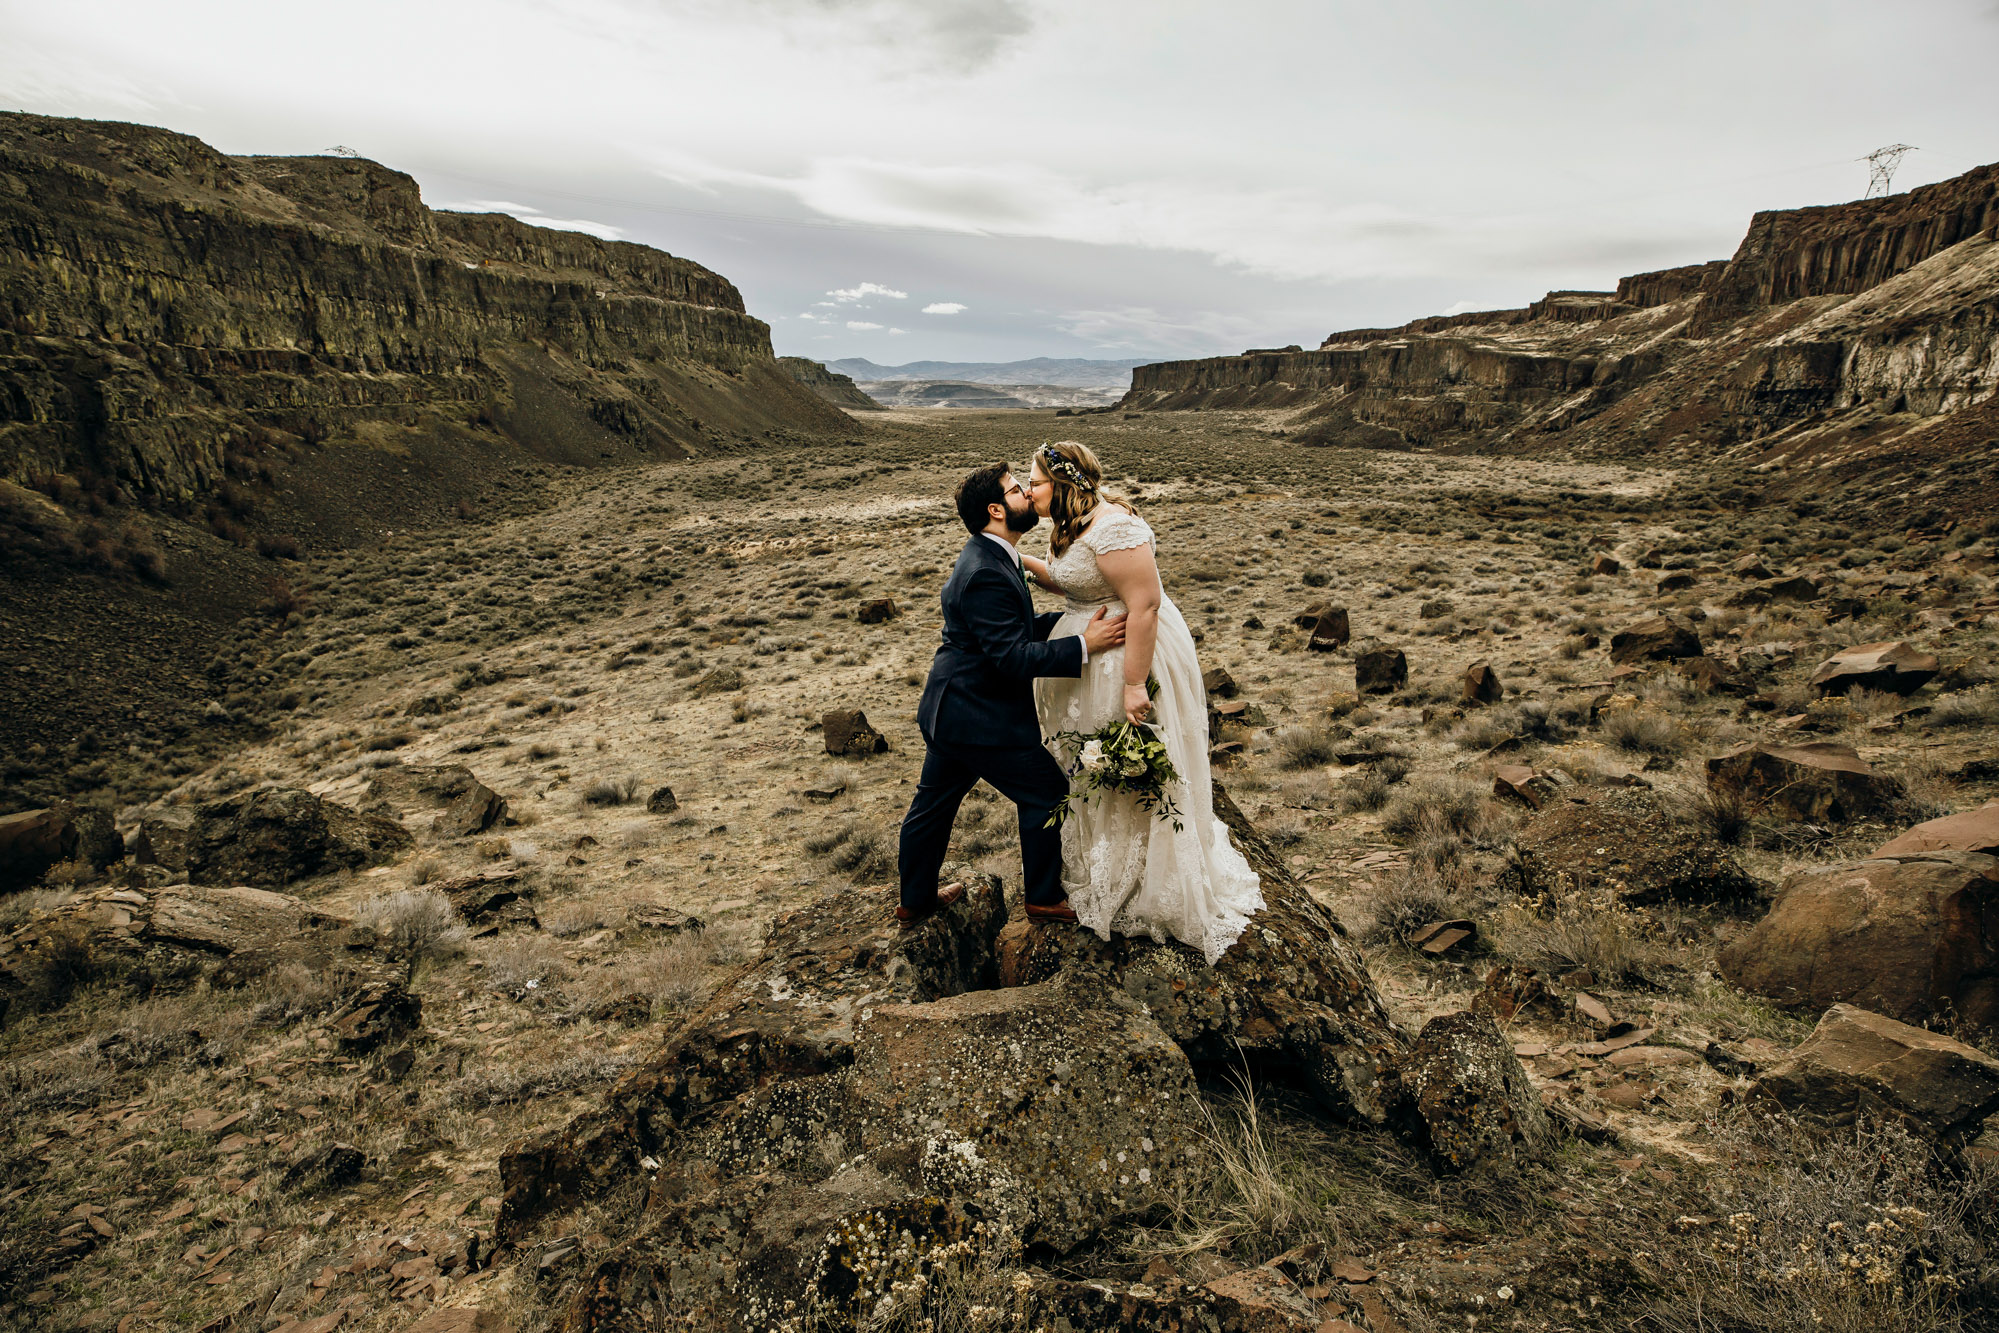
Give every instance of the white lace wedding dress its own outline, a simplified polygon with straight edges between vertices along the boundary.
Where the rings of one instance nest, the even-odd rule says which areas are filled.
[[[1152,670],[1160,688],[1152,714],[1181,782],[1172,792],[1182,828],[1139,808],[1133,797],[1101,792],[1074,800],[1062,830],[1063,882],[1069,900],[1081,923],[1108,940],[1113,933],[1177,939],[1200,951],[1211,965],[1237,940],[1251,915],[1264,906],[1258,879],[1213,813],[1206,697],[1192,635],[1175,604],[1162,596]],[[1115,616],[1126,609],[1096,565],[1098,554],[1157,544],[1147,523],[1117,506],[1105,506],[1090,527],[1049,569],[1068,601],[1052,637],[1080,634],[1099,605]],[[1051,739],[1060,731],[1090,733],[1123,717],[1124,647],[1091,656],[1081,679],[1037,678],[1034,687],[1040,726],[1058,762],[1069,770],[1077,756]]]

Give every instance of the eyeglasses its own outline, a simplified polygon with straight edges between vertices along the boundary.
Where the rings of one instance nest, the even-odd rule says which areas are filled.
[[[1020,485],[1017,480],[1013,480],[1007,489],[1005,493],[1020,493],[1024,499],[1029,498],[1028,491]]]

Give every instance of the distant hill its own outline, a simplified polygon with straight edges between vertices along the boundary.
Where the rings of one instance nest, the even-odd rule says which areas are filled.
[[[1043,357],[1003,363],[968,363],[928,360],[887,367],[863,358],[849,358],[825,362],[828,370],[849,376],[858,382],[927,381],[1113,389],[1121,393],[1129,388],[1132,368],[1153,363],[1157,358],[1105,360]]]

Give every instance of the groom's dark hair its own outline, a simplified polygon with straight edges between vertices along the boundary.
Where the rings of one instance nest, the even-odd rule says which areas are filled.
[[[979,468],[964,479],[957,491],[955,499],[957,512],[971,535],[983,533],[991,519],[988,506],[995,504],[1005,506],[1004,478],[1011,472],[1008,464],[996,464]]]

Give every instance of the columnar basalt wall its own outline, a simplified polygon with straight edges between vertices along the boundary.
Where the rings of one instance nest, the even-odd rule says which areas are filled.
[[[22,482],[52,473],[92,473],[133,491],[188,501],[212,487],[249,431],[279,430],[317,442],[375,419],[441,430],[481,420],[531,452],[570,461],[682,455],[775,429],[841,430],[847,420],[775,367],[766,325],[747,314],[735,286],[703,267],[647,247],[528,226],[506,216],[433,213],[409,176],[368,161],[340,158],[229,158],[186,136],[144,126],[0,115],[0,476]],[[556,415],[575,421],[575,430],[534,429]]]

